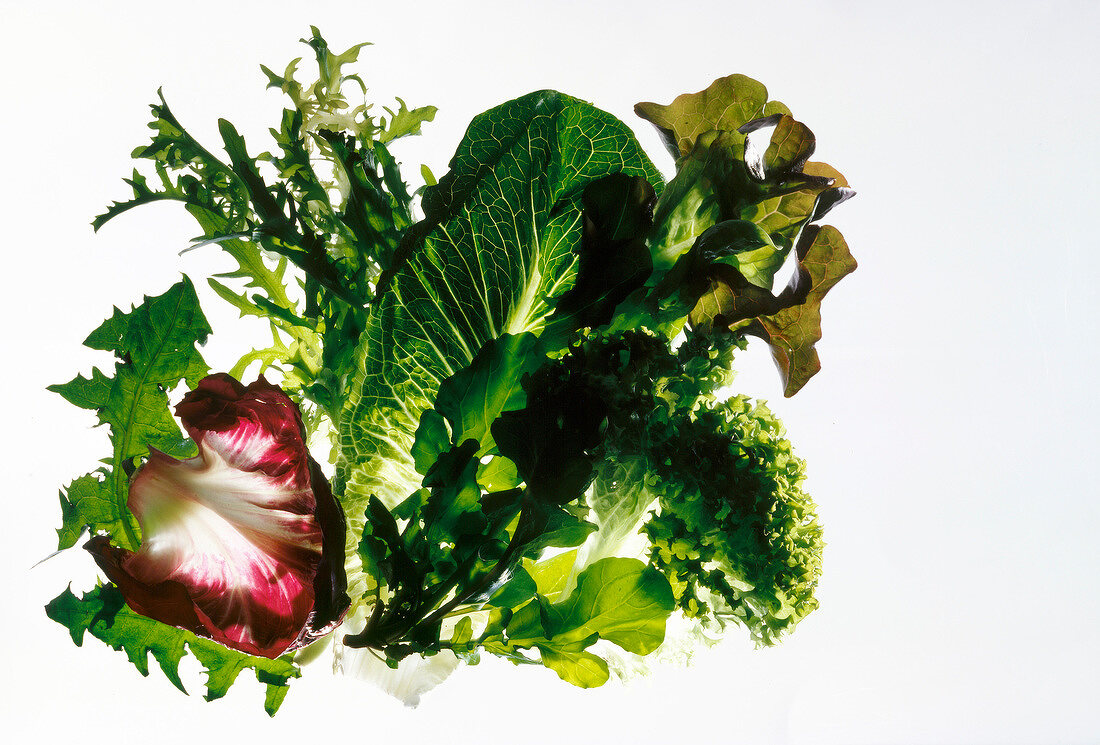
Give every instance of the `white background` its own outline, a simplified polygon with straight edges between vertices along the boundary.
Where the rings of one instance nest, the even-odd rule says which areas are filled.
[[[223,742],[234,734],[265,743],[344,738],[371,742],[692,743],[1079,743],[1100,741],[1100,510],[1092,455],[1097,443],[1097,281],[1100,253],[1094,222],[1099,191],[1097,4],[997,2],[656,3],[652,2],[459,3],[354,1],[339,3],[1,3],[3,284],[4,494],[0,631],[0,710],[9,742]],[[591,101],[628,122],[661,168],[672,169],[654,133],[631,112],[640,99],[664,103],[734,71],[758,78],[819,136],[817,156],[844,171],[860,194],[829,216],[845,235],[861,267],[833,291],[824,307],[823,371],[795,399],[783,400],[765,348],[742,355],[742,390],[773,400],[808,468],[828,538],[819,610],[780,648],[758,651],[737,635],[684,669],[661,668],[645,680],[588,691],[570,688],[549,671],[488,661],[457,673],[412,711],[366,686],[316,672],[295,683],[278,717],[268,720],[250,672],[216,704],[179,694],[155,668],[145,681],[122,656],[90,638],[80,650],[40,610],[72,578],[86,588],[94,575],[89,557],[77,549],[29,570],[55,547],[58,489],[106,453],[106,432],[44,387],[111,361],[79,344],[112,309],[164,291],[184,271],[197,279],[227,267],[213,247],[177,257],[198,228],[171,204],[136,210],[93,235],[88,223],[110,200],[124,198],[130,151],[147,140],[147,106],[160,85],[181,122],[215,148],[217,116],[231,118],[258,152],[283,103],[258,70],[311,52],[296,41],[317,24],[336,50],[367,39],[360,66],[376,100],[438,105],[438,120],[399,150],[412,180],[423,161],[440,175],[472,115],[535,88],[553,87]],[[244,329],[208,292],[202,297],[216,333],[203,354],[215,369],[234,361]]]

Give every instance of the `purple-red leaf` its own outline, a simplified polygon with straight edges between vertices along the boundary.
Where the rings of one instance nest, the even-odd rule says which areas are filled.
[[[209,376],[184,398],[175,411],[200,450],[197,457],[182,461],[153,450],[147,463],[134,475],[127,505],[142,527],[143,540],[137,553],[112,546],[107,536],[95,536],[85,545],[134,611],[248,653],[273,658],[304,645],[334,628],[348,607],[343,566],[344,518],[319,467],[307,452],[299,409],[282,391],[261,378],[247,387],[224,373]]]

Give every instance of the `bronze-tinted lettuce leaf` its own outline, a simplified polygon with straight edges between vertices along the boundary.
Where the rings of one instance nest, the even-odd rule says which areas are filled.
[[[797,247],[798,269],[788,286],[777,296],[748,282],[740,272],[726,264],[714,264],[708,275],[710,285],[691,312],[690,320],[695,329],[740,329],[768,340],[783,378],[785,397],[793,396],[821,367],[814,344],[822,338],[820,304],[827,292],[842,278],[856,269],[857,265],[839,231],[831,226],[811,226],[804,231]]]
[[[677,96],[669,106],[646,102],[635,105],[635,114],[655,125],[662,136],[669,151],[675,158],[689,153],[699,135],[712,130],[735,131],[756,119],[777,114],[789,114],[787,107],[778,101],[769,101],[766,87],[761,83],[744,75],[734,74],[716,80],[703,91]]]

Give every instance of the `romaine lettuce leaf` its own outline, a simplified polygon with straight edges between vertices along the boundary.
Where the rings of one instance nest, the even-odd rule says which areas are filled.
[[[344,507],[350,518],[363,515],[366,501],[373,493],[392,507],[420,484],[411,451],[421,414],[433,404],[441,383],[467,366],[486,342],[506,334],[539,333],[553,311],[552,302],[572,286],[582,232],[582,196],[587,185],[610,174],[636,175],[659,187],[662,179],[624,124],[589,104],[553,91],[539,91],[501,105],[475,118],[451,163],[451,171],[423,194],[424,221],[411,229],[390,273],[383,276],[356,354],[358,367],[341,417],[339,478],[344,482]]]

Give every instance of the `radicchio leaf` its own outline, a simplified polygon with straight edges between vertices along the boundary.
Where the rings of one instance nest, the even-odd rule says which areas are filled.
[[[345,520],[317,463],[307,454],[300,412],[285,393],[262,378],[247,387],[228,375],[214,374],[206,378],[178,404],[176,412],[199,449],[199,456],[181,461],[155,450],[131,481],[128,506],[142,527],[143,541],[137,553],[113,546],[106,535],[95,536],[85,545],[134,611],[165,623],[184,628],[237,650],[271,658],[306,645],[335,627],[348,607],[343,560]]]

